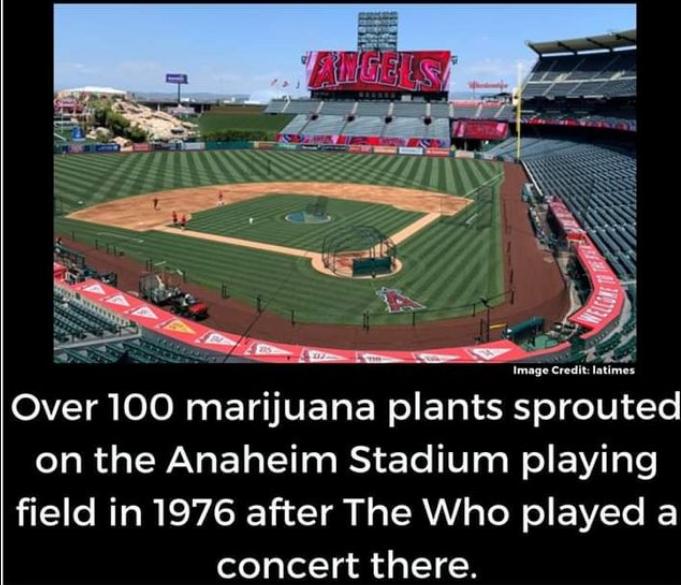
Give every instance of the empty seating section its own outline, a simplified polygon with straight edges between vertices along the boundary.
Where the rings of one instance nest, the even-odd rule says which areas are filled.
[[[545,156],[549,154],[553,154],[573,147],[573,143],[559,139],[535,138],[523,138],[521,141],[521,158],[526,159],[538,156]],[[514,156],[516,151],[516,142],[515,138],[510,138],[487,151],[487,154],[498,156],[503,156],[507,155]]]
[[[385,124],[384,118],[376,116],[368,116],[364,117],[357,117],[351,122],[347,122],[343,130],[343,134],[347,136],[376,136],[380,135]]]
[[[310,119],[304,129],[304,135],[340,135],[346,121],[344,116],[330,115],[327,116],[321,115],[316,119]]]
[[[540,57],[527,79],[523,91],[524,98],[543,96],[548,97],[577,97],[594,95],[611,97],[636,95],[636,49],[616,52],[605,52],[564,56]]]
[[[390,138],[401,138],[422,137],[426,137],[427,127],[420,118],[394,118],[391,123],[385,124],[382,136]]]
[[[513,119],[514,115],[514,107],[510,104],[502,105],[494,117],[495,119],[504,120],[509,120]]]
[[[356,116],[387,116],[390,106],[390,102],[360,102],[356,111]]]
[[[308,122],[308,116],[304,115],[298,115],[290,121],[285,128],[281,130],[281,133],[288,134],[296,134],[300,133]]]
[[[434,119],[431,125],[425,126],[426,132],[426,138],[432,138],[442,140],[446,142],[450,141],[450,125],[448,119]]]
[[[320,104],[320,100],[302,99],[300,100],[291,100],[282,112],[289,114],[306,114],[315,113]],[[267,109],[265,113],[269,113]]]
[[[221,362],[225,360],[225,356],[211,351],[199,349],[143,329],[94,303],[81,298],[74,292],[54,285],[53,323],[54,359],[55,363],[116,363],[122,361],[136,363],[182,363]]]
[[[69,348],[59,351],[55,354],[55,361],[61,363],[116,363],[122,361],[133,363],[153,364],[162,363],[212,363],[224,361],[225,357],[221,355],[199,350],[181,343],[145,332],[142,336],[124,341],[118,341],[97,345]]]
[[[449,116],[449,104],[445,103],[432,103],[431,108],[430,115],[435,118],[437,117],[448,118]]]
[[[274,99],[270,101],[265,110],[264,113],[269,114],[275,114],[282,113],[284,109],[288,102],[285,100],[278,100]]]
[[[393,116],[410,117],[424,117],[426,114],[426,103],[399,102],[395,102],[393,107],[392,114]]]
[[[457,106],[455,102],[454,109],[454,118],[463,118],[461,119],[475,118],[477,114],[478,110],[478,105],[472,106]]]
[[[58,287],[54,287],[54,325],[53,338],[56,345],[82,340],[118,335],[136,330],[136,328],[117,316],[91,303],[78,299],[72,294],[64,291]]]
[[[325,101],[320,113],[323,115],[344,115],[346,116],[352,113],[355,103],[354,101],[335,101],[333,102]]]
[[[522,99],[527,99],[535,97],[542,96],[546,93],[550,86],[551,85],[545,83],[541,84],[540,83],[532,84],[528,83],[523,87],[522,94]]]
[[[562,97],[570,95],[576,88],[582,84],[579,82],[557,82],[551,89],[551,95],[554,97]]]
[[[530,143],[522,148],[522,157],[526,166],[544,195],[557,195],[563,200],[610,263],[621,279],[636,278],[636,155],[633,148],[616,145],[597,145],[586,142],[560,141],[552,140],[554,147],[537,144],[536,139],[530,139]],[[563,148],[556,147],[556,142],[563,142]]]

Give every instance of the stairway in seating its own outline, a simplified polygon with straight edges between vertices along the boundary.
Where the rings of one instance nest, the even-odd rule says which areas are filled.
[[[355,101],[350,115],[355,115],[359,105],[359,101]]]
[[[426,117],[430,117],[431,115],[431,104],[432,103],[428,102],[426,104]]]
[[[323,99],[319,104],[316,110],[315,111],[316,114],[319,114],[324,104],[324,103]]]
[[[392,116],[393,114],[394,106],[394,102],[390,102],[388,110],[387,116]]]
[[[479,119],[481,116],[482,108],[483,106],[482,101],[478,106],[475,113],[474,117],[475,119]]]

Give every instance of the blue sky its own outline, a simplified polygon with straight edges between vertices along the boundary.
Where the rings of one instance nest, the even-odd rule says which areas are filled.
[[[272,5],[209,4],[201,5],[112,5],[62,4],[55,6],[55,89],[87,85],[104,85],[132,91],[172,91],[174,87],[164,83],[165,72],[181,72],[189,74],[188,92],[249,93],[254,99],[266,99],[282,92],[269,86],[272,79],[288,80],[294,88],[299,80],[302,88],[297,93],[304,96],[304,69],[299,58],[308,50],[322,49],[355,50],[357,12],[365,10],[397,10],[399,14],[398,44],[401,50],[449,49],[460,59],[453,68],[451,91],[465,91],[468,80],[503,81],[515,85],[517,63],[522,62],[526,71],[535,60],[533,52],[525,46],[525,40],[542,41],[605,33],[637,27],[634,4],[470,5],[349,4],[341,5],[308,4]]]

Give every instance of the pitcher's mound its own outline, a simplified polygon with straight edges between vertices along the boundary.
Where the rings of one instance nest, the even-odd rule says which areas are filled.
[[[302,211],[299,211],[290,213],[285,216],[285,220],[294,224],[322,224],[329,223],[332,219],[331,215],[322,214],[324,215],[313,214]]]

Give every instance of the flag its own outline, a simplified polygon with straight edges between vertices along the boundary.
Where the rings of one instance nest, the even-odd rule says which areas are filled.
[[[277,85],[276,84],[278,81],[278,79],[276,78],[271,82],[271,86]]]
[[[283,81],[282,86],[283,87],[287,87],[289,85],[288,81]]]

